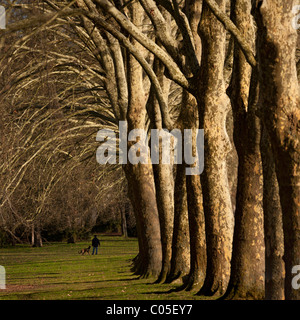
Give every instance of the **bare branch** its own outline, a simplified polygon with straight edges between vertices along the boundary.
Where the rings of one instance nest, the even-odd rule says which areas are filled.
[[[107,0],[96,0],[96,3],[100,5],[106,12],[110,13],[123,28],[132,35],[135,39],[156,56],[165,64],[169,72],[171,79],[185,88],[189,88],[189,84],[188,81],[178,66],[170,56],[153,41],[147,37],[125,16],[119,11]],[[105,21],[106,26],[108,25]],[[88,15],[90,13],[85,13]],[[94,19],[98,17],[94,17]]]
[[[211,10],[215,15],[217,18],[224,26],[233,36],[236,40],[238,44],[243,52],[249,64],[254,68],[257,66],[257,62],[254,55],[251,47],[243,36],[241,32],[239,30],[231,20],[219,7],[215,0],[205,0],[205,1]]]

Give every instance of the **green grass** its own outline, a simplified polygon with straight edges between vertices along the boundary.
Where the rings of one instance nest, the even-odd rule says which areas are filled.
[[[131,259],[136,256],[138,249],[137,239],[126,239],[119,237],[100,236],[101,246],[97,256],[88,255],[82,256],[77,253],[80,249],[88,246],[89,242],[82,242],[74,244],[56,243],[47,243],[41,248],[33,248],[28,245],[18,245],[14,247],[0,249],[0,264],[6,268],[6,290],[0,290],[0,300],[10,299],[47,300],[60,299],[65,300],[74,299],[131,300],[142,300],[146,299],[163,300],[174,299],[178,300],[187,299],[200,299],[192,293],[183,291],[168,293],[169,289],[173,289],[180,285],[153,284],[154,279],[139,279],[130,271]]]

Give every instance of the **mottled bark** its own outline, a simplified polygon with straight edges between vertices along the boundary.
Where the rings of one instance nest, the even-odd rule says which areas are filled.
[[[185,277],[183,286],[180,288],[187,290],[196,289],[202,286],[205,277],[206,263],[205,225],[202,198],[202,193],[199,175],[187,175],[184,180],[184,187],[186,191],[187,197],[183,199],[184,203],[178,203],[184,204],[184,208],[188,213],[188,221],[184,228],[189,227],[189,250],[190,256],[188,277]],[[187,30],[185,23],[181,17],[175,18],[180,29],[183,35],[183,53],[185,58],[183,64],[184,73],[190,77],[198,70],[201,58],[201,40],[198,32],[198,28],[201,17],[203,0],[186,0],[184,10],[189,23],[189,30]],[[199,127],[199,118],[197,100],[193,95],[185,90],[183,90],[182,101],[182,108],[178,120],[177,125],[181,130],[183,135],[184,129],[191,129],[195,130],[193,136],[192,144],[193,156],[197,155],[196,144],[196,131]],[[185,164],[185,167],[195,167],[196,163],[192,165]],[[179,166],[179,173],[182,174],[183,166]],[[185,255],[189,252],[185,250]],[[186,147],[187,141],[184,142]],[[195,80],[195,88],[197,82]]]
[[[137,223],[139,246],[139,254],[135,268],[135,272],[143,277],[155,276],[156,277],[160,275],[162,264],[162,252],[160,232],[160,226],[156,201],[154,180],[152,166],[149,162],[149,165],[143,164],[131,165],[133,164],[128,164],[125,169],[126,175],[131,190],[131,199],[133,206]]]
[[[233,69],[231,81],[228,91],[230,97],[233,112],[234,126],[233,137],[238,156],[238,178],[236,202],[234,234],[230,281],[226,292],[223,298],[230,299],[262,299],[264,296],[264,245],[263,222],[262,199],[262,171],[260,153],[260,122],[255,113],[257,104],[256,93],[257,80],[253,78],[251,91],[252,97],[249,98],[251,73],[251,67],[246,60],[244,54],[235,42]],[[254,28],[252,18],[250,14],[251,8],[249,1],[243,0],[236,0],[232,2],[232,19],[252,47],[254,47]]]
[[[140,209],[138,201],[136,198],[135,191],[133,187],[133,183],[132,182],[130,183],[131,178],[130,174],[129,167],[125,165],[123,168],[128,184],[128,197],[130,200],[133,210],[135,218],[138,243],[138,252],[137,256],[133,259],[131,271],[135,273],[134,274],[138,275],[142,275],[146,273],[146,272],[143,268],[143,261],[147,261],[146,246],[145,244],[146,242],[145,236],[143,232],[142,220],[139,214]]]
[[[186,185],[185,164],[177,164],[176,175],[174,191],[174,223],[172,243],[172,251],[171,266],[170,271],[166,280],[166,283],[169,283],[175,280],[188,274],[190,270],[190,245],[189,228],[188,215],[187,198]]]
[[[188,212],[190,243],[190,272],[184,289],[189,290],[196,288],[200,288],[203,284],[205,278],[206,268],[206,251],[205,228],[202,193],[200,179],[200,175],[186,175],[186,181]],[[196,156],[197,152],[196,145],[196,130],[199,126],[199,119],[196,99],[190,94],[185,91],[183,93],[183,110],[181,114],[183,128],[193,129],[194,131],[192,143],[193,156]],[[191,167],[196,166],[196,162],[195,164],[188,166]],[[185,140],[185,146],[188,144]]]
[[[160,274],[162,265],[162,254],[160,225],[156,200],[156,195],[153,171],[152,165],[150,160],[150,156],[148,153],[148,164],[133,164],[129,163],[125,166],[125,170],[131,195],[132,202],[136,217],[139,239],[139,247],[140,251],[137,261],[139,274],[146,277],[151,276],[157,276]],[[142,67],[131,54],[128,59],[128,67],[129,99],[127,116],[128,124],[128,131],[135,129],[145,129],[146,105],[146,101],[143,84],[143,78]],[[131,5],[132,21],[140,26],[143,20],[143,12],[141,6],[137,3]],[[142,51],[141,47],[135,40],[131,40],[134,45]],[[128,141],[128,151],[135,142]]]
[[[205,277],[206,273],[206,252],[205,229],[205,222],[203,208],[202,192],[201,188],[200,177],[199,175],[191,175],[187,177],[187,188],[188,210],[189,223],[190,243],[190,271],[185,290],[200,289],[204,282]]]
[[[261,162],[259,150],[259,120],[253,115],[248,115],[249,123],[239,122],[244,127],[239,132],[239,138],[236,137],[235,142],[239,158],[237,194],[235,216],[235,225],[233,243],[233,250],[231,266],[231,275],[229,285],[224,298],[231,299],[262,299],[264,295],[264,245],[263,222],[262,199],[262,175]],[[235,130],[239,130],[236,125]],[[243,135],[241,131],[244,131]]]
[[[159,215],[162,247],[162,269],[157,281],[159,283],[164,282],[170,270],[171,264],[173,227],[174,213],[174,188],[173,165],[172,154],[170,154],[170,163],[163,163],[162,159],[163,149],[163,140],[159,137],[159,145],[156,151],[159,151],[159,163],[153,165],[153,169],[155,181],[157,206]],[[151,126],[153,129],[162,130],[163,126],[162,115],[159,103],[156,97],[155,91],[152,85],[150,92],[147,108],[151,121]],[[154,70],[163,92],[165,101],[168,101],[168,98],[170,86],[170,80],[164,76],[165,67],[163,65],[158,59],[154,59]]]
[[[255,5],[254,12],[258,27],[258,40],[257,49],[259,61],[259,69],[261,80],[261,101],[263,121],[269,135],[274,157],[279,189],[283,220],[284,240],[285,284],[285,299],[300,300],[300,290],[295,290],[292,286],[292,269],[295,265],[299,265],[300,239],[300,214],[299,210],[300,196],[300,136],[299,132],[300,120],[299,93],[295,56],[297,35],[291,24],[293,17],[292,9],[297,1],[289,0],[283,2],[279,0],[269,1],[254,1]]]
[[[265,300],[284,300],[284,282],[285,274],[283,257],[284,251],[282,217],[282,212],[280,202],[278,182],[276,176],[274,160],[268,135],[265,129],[263,127],[261,138],[261,154],[263,169],[263,200],[264,222],[265,244]]]
[[[173,225],[174,215],[174,183],[172,166],[168,164],[159,164],[153,166],[154,173],[155,177],[156,195],[160,224],[162,248],[162,269],[159,277],[157,282],[164,282],[169,272],[171,267],[172,247]]]
[[[199,30],[202,42],[202,58],[199,76],[197,80],[198,88],[198,95],[200,128],[204,128],[205,157],[205,164],[204,171],[201,175],[201,181],[203,196],[203,201],[205,220],[207,255],[207,265],[205,282],[199,294],[212,295],[219,295],[224,293],[228,284],[230,273],[230,264],[232,249],[233,228],[234,222],[227,175],[226,157],[230,148],[230,144],[226,129],[226,118],[229,108],[229,100],[225,92],[225,85],[223,77],[225,53],[225,29],[210,10],[205,3],[203,7],[202,17]],[[226,1],[220,0],[218,3],[221,9],[225,12],[225,7]]]

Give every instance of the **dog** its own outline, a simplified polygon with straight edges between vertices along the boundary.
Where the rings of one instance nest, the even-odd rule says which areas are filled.
[[[89,253],[91,246],[87,247],[89,248],[85,248],[81,250],[78,252],[79,254],[84,255],[86,253],[91,254]]]

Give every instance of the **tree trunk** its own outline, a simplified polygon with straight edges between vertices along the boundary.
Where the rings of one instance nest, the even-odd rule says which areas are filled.
[[[135,191],[133,188],[133,181],[129,182],[132,179],[130,173],[128,165],[124,166],[123,167],[123,171],[124,170],[128,185],[128,196],[130,200],[133,210],[135,218],[136,223],[136,227],[138,242],[138,254],[133,260],[132,271],[137,275],[141,275],[145,274],[143,262],[147,261],[145,245],[146,240],[143,231],[143,227],[141,221],[142,220],[139,213],[140,211],[138,200],[137,201]]]
[[[238,131],[235,141],[239,158],[238,173],[237,198],[235,216],[235,225],[233,243],[233,250],[231,266],[231,275],[229,285],[224,298],[231,299],[263,299],[264,295],[264,245],[263,222],[262,199],[262,172],[260,155],[259,150],[259,119],[254,115],[248,115],[248,119],[249,123],[240,121],[239,126],[236,122],[234,131]]]
[[[124,167],[130,191],[132,203],[135,213],[137,223],[139,244],[139,253],[137,261],[139,274],[144,277],[153,276],[157,277],[160,273],[162,265],[162,252],[160,226],[156,198],[153,170],[149,153],[145,157],[148,157],[148,164],[139,163],[135,164],[128,163]],[[128,74],[129,94],[127,118],[128,122],[128,130],[139,129],[145,130],[146,116],[146,101],[143,83],[143,71],[141,66],[132,55],[129,55],[128,62]],[[143,18],[143,10],[139,3],[135,3],[130,6],[132,17],[132,21],[138,25],[141,25]],[[132,43],[141,50],[144,49],[132,38]],[[128,151],[134,143],[128,140]],[[144,139],[140,136],[140,140]]]
[[[293,14],[292,9],[297,2],[292,0],[285,1],[276,0],[272,1],[258,1],[254,11],[258,27],[258,40],[257,49],[259,61],[259,69],[261,80],[261,100],[263,121],[269,135],[275,162],[276,173],[278,181],[283,220],[284,240],[285,284],[285,299],[300,300],[300,290],[293,289],[292,282],[293,277],[292,268],[299,264],[300,240],[300,214],[299,210],[300,196],[300,154],[299,127],[300,119],[299,96],[299,89],[295,59],[297,34],[292,25]]]
[[[32,224],[31,231],[31,245],[34,246],[35,242],[35,231],[34,224]]]
[[[205,157],[205,164],[204,171],[201,175],[205,220],[207,255],[207,265],[205,282],[199,294],[210,295],[220,295],[224,293],[228,284],[230,273],[230,264],[232,249],[233,228],[234,222],[227,175],[226,156],[230,148],[230,142],[226,130],[226,118],[229,108],[229,100],[225,92],[225,85],[223,77],[223,71],[225,55],[225,30],[222,24],[215,17],[206,4],[203,5],[202,17],[199,29],[202,41],[202,58],[199,76],[196,83],[198,86],[198,97],[197,97],[199,108],[200,128],[204,128]],[[226,1],[219,0],[218,3],[224,12]]]
[[[41,230],[40,229],[39,222],[36,226],[36,228],[33,224],[32,231],[32,241],[33,239],[32,246],[35,247],[42,247],[43,244],[42,243]]]
[[[120,207],[121,220],[121,224],[122,236],[126,238],[128,237],[127,225],[126,216],[126,212],[125,207]]]
[[[206,268],[206,251],[205,228],[202,193],[200,179],[200,175],[186,175],[186,182],[187,197],[188,209],[189,230],[190,238],[190,271],[189,276],[185,285],[185,290],[199,289],[203,284],[205,278]],[[196,142],[196,131],[199,127],[199,118],[197,104],[197,100],[191,94],[184,91],[183,96],[182,111],[181,115],[182,119],[182,132],[185,129],[193,129],[192,149],[193,157],[196,157],[197,153]],[[190,167],[194,167],[198,164],[195,163],[191,165],[186,164],[186,168]],[[184,142],[184,147],[187,147],[187,141]]]
[[[190,270],[190,248],[189,227],[188,216],[187,197],[186,184],[185,165],[181,164],[177,164],[176,174],[174,196],[174,223],[172,245],[172,251],[171,266],[169,274],[166,280],[166,283],[170,283],[175,280],[188,274]]]
[[[206,271],[206,252],[205,229],[205,222],[203,209],[202,194],[200,179],[200,175],[190,175],[186,177],[187,181],[187,188],[188,210],[189,223],[190,243],[190,271],[188,281],[185,289],[188,290],[196,289],[200,289],[204,282]]]
[[[155,180],[157,204],[159,216],[161,231],[162,253],[162,268],[161,273],[157,281],[159,283],[164,282],[170,270],[171,265],[172,249],[173,224],[174,216],[174,183],[172,165],[168,164],[160,164],[156,165],[153,165],[154,175],[156,178]]]
[[[167,276],[170,271],[171,264],[172,250],[173,222],[174,224],[174,186],[173,165],[172,154],[170,154],[170,163],[163,163],[162,155],[165,151],[164,149],[163,141],[159,138],[157,151],[159,152],[158,163],[153,164],[153,168],[155,181],[157,205],[159,216],[161,233],[162,249],[162,269],[160,275],[157,280],[157,283],[161,283],[165,281]],[[156,96],[155,90],[152,88],[150,92],[150,96],[148,101],[147,108],[149,113],[153,128],[157,130],[162,130],[163,128],[161,111]],[[154,70],[163,91],[165,100],[168,101],[168,98],[170,86],[170,80],[165,77],[164,74],[165,69],[162,63],[158,59],[154,59]]]
[[[264,245],[263,222],[262,199],[262,172],[260,154],[260,122],[258,118],[255,114],[257,103],[256,95],[257,80],[253,77],[251,92],[252,96],[249,99],[251,72],[251,67],[247,62],[240,48],[235,43],[234,56],[234,63],[231,81],[228,91],[231,101],[234,123],[234,130],[233,137],[238,156],[238,177],[233,248],[231,267],[231,275],[228,288],[223,298],[230,299],[262,299],[264,296]],[[254,48],[254,28],[250,13],[251,9],[251,4],[246,0],[236,0],[232,2],[232,19],[248,41]]]
[[[76,237],[75,232],[69,232],[67,240],[67,243],[75,243],[75,241]]]
[[[279,190],[275,169],[274,160],[268,135],[265,129],[263,127],[261,139],[261,151],[263,170],[263,175],[264,179],[263,186],[263,201],[264,221],[265,243],[265,300],[284,300],[284,279],[285,275],[283,258],[284,250],[283,236],[282,217],[282,212],[280,203]]]
[[[160,275],[162,264],[162,252],[160,230],[160,226],[156,202],[154,180],[152,168],[152,165],[140,164],[135,165],[127,164],[125,170],[127,179],[131,190],[131,199],[135,213],[139,244],[139,256],[137,260],[137,268],[136,272],[143,277],[155,276],[156,277]]]

